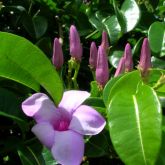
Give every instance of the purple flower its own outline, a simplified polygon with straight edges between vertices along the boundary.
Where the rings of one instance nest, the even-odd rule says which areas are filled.
[[[84,152],[84,144],[83,135],[93,135],[97,134],[102,131],[106,123],[103,117],[96,111],[92,108],[85,105],[81,105],[84,101],[84,100],[88,98],[90,94],[88,92],[82,91],[71,90],[64,93],[63,97],[57,108],[53,103],[48,97],[48,96],[42,93],[37,93],[33,95],[27,99],[22,103],[22,108],[24,113],[28,116],[34,118],[37,123],[32,129],[32,131],[44,145],[50,149],[54,158],[62,165],[79,165],[82,160]]]
[[[70,28],[70,37],[69,35],[70,43],[70,55],[74,58],[76,59],[74,60],[81,61],[82,55],[82,46],[81,44],[79,35],[75,26],[73,24]]]
[[[61,68],[64,62],[63,55],[63,53],[61,45],[58,38],[55,38],[54,40],[53,53],[52,62],[55,66],[57,70]]]
[[[114,77],[116,77],[121,74],[124,73],[125,69],[125,58],[123,57],[122,56],[119,62],[118,66],[115,73]]]
[[[104,46],[99,46],[98,53],[97,61],[96,74],[96,80],[101,87],[104,87],[107,82],[109,78],[109,72],[108,61],[106,53],[106,50],[102,47]]]
[[[129,43],[127,43],[125,47],[124,55],[125,61],[125,72],[128,72],[133,70],[133,65],[132,54],[131,47]]]
[[[89,61],[90,67],[92,70],[96,70],[97,60],[97,48],[95,42],[92,42],[90,48],[90,56]]]
[[[140,61],[138,67],[142,72],[143,75],[146,75],[148,71],[148,68],[149,70],[152,66],[151,61],[151,54],[148,40],[146,37],[143,41],[142,47],[141,50]]]
[[[102,43],[101,44],[106,51],[109,47],[108,36],[106,31],[103,31],[102,34]]]

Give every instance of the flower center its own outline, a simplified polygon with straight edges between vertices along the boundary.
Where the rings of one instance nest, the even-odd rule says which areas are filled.
[[[52,123],[54,130],[61,131],[67,131],[70,124],[71,119],[71,115],[64,109],[58,108],[56,111],[56,117],[53,121],[52,119]]]
[[[57,128],[55,129],[59,131],[64,131],[68,130],[69,124],[69,122],[65,120],[61,120],[59,123]]]

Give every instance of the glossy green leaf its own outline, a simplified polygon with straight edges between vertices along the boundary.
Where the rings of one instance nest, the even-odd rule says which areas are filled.
[[[122,56],[124,52],[119,50],[116,50],[112,52],[110,51],[109,61],[112,66],[116,68],[117,68],[119,62],[121,57],[122,57]]]
[[[122,5],[121,10],[125,18],[126,22],[126,31],[128,32],[132,30],[137,24],[140,18],[140,11],[138,6],[135,0],[125,0],[123,4]]]
[[[99,18],[97,19],[103,21],[108,15],[109,17],[109,13],[105,13],[105,12],[99,10],[98,12],[97,10],[95,14],[96,18]]]
[[[126,31],[126,20],[124,16],[122,10],[121,12],[116,4],[115,0],[113,0],[113,4],[116,16],[120,25],[121,29],[121,30],[124,34]]]
[[[148,32],[150,47],[153,52],[158,54],[159,53],[161,57],[164,56],[165,56],[165,24],[161,22],[154,22],[150,27]]]
[[[115,16],[110,16],[106,18],[103,22],[103,23],[105,26],[109,36],[112,44],[114,44],[121,36],[121,29],[120,25],[116,16],[114,15]]]
[[[134,93],[127,92],[127,85],[123,82],[123,91],[118,92],[112,99],[109,103],[108,110],[108,122],[110,133],[111,139],[115,149],[122,160],[125,164],[130,165],[150,165],[154,164],[157,158],[157,155],[159,151],[161,140],[161,107],[157,96],[153,89],[148,86],[141,83],[137,83],[135,80],[135,85]]]
[[[140,72],[138,71],[132,71],[134,72],[130,72],[122,76],[122,75],[118,77],[116,77],[108,82],[103,92],[103,98],[105,105],[109,104],[109,103],[113,96],[114,96],[118,93],[124,90],[127,94],[131,94],[135,93],[136,89],[136,86],[141,80]]]
[[[103,23],[102,25],[102,19],[101,21],[100,17],[96,16],[98,15],[97,12],[95,13],[90,10],[90,9],[89,7],[86,11],[87,16],[88,14],[89,21],[95,28],[101,32],[103,31],[104,27]]]
[[[112,89],[113,89],[113,87],[118,80],[122,77],[122,75],[118,75],[120,76],[114,77],[108,81],[108,82],[105,86],[103,92],[103,99],[106,106],[108,106],[109,100],[110,100],[109,95],[110,94]]]
[[[58,75],[53,66],[41,50],[25,39],[21,37],[12,34],[1,32],[0,35],[1,40],[0,41],[0,76],[3,77],[16,81],[29,87],[35,90],[35,91],[39,91],[39,85],[40,85],[45,88],[50,95],[53,99],[57,105],[61,98],[62,97],[63,89],[62,83]]]

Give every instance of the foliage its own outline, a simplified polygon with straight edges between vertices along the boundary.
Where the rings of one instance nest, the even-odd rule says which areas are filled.
[[[81,41],[83,45],[83,56],[77,78],[79,89],[90,91],[92,96],[83,103],[93,107],[105,117],[107,121],[106,127],[102,133],[96,136],[89,136],[85,137],[86,146],[84,158],[82,164],[86,165],[97,164],[142,165],[165,164],[164,154],[165,128],[164,116],[165,100],[165,58],[165,8],[163,0],[148,1],[140,0],[91,0],[70,0],[66,1],[62,0],[9,0],[0,3],[0,94],[0,164],[14,164],[14,162],[19,162],[16,164],[35,165],[53,165],[58,163],[52,157],[48,149],[44,148],[31,132],[30,128],[34,125],[34,121],[24,116],[21,109],[21,102],[30,95],[38,91],[46,93],[50,96],[56,105],[58,105],[64,90],[68,90],[68,61],[70,57],[69,52],[69,38],[68,40],[69,29],[72,24],[76,25],[81,37]],[[102,31],[107,31],[110,42],[110,48],[108,56],[109,61],[110,79],[102,92],[98,86],[88,66],[90,42],[95,41],[98,46],[101,42],[101,35]],[[153,67],[145,78],[141,75],[139,70],[136,69],[138,64],[142,42],[144,37],[148,37],[151,50]],[[123,54],[124,48],[127,42],[131,43],[134,65],[134,71],[114,77],[114,73],[117,67],[119,60]],[[53,40],[56,36],[62,39],[65,62],[61,71],[56,71],[51,62],[53,47]]]

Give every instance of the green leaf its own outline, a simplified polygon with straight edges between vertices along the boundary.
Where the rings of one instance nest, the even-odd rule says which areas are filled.
[[[55,162],[57,161],[53,159],[55,158],[53,158],[51,153],[48,149],[44,147],[42,153],[43,157],[45,161],[45,165],[56,165],[59,163]]]
[[[132,52],[133,56],[135,56],[139,57],[140,52],[142,43],[143,42],[143,38],[141,37],[136,43],[133,48]]]
[[[61,99],[63,91],[63,88],[62,83],[58,75],[53,66],[41,50],[27,40],[21,37],[11,34],[3,32],[1,32],[0,35],[1,40],[0,41],[0,76],[3,77],[16,81],[29,87],[35,90],[35,91],[39,91],[39,85],[40,85],[45,88],[50,95],[53,99],[56,104],[58,104]]]
[[[103,132],[99,134],[91,137],[86,143],[85,146],[85,156],[90,157],[99,157],[104,156],[109,154],[110,145],[108,140],[109,140],[108,134],[105,132]]]
[[[104,88],[103,93],[103,99],[106,106],[108,105],[108,101],[110,100],[109,95],[111,93],[111,89],[113,89],[113,85],[123,76],[121,74],[120,76],[114,77],[110,80],[108,82]]]
[[[119,62],[121,57],[122,57],[122,56],[124,52],[120,50],[116,50],[112,52],[110,52],[109,61],[112,66],[116,68],[117,68]]]
[[[103,22],[103,23],[105,26],[109,36],[112,44],[114,44],[121,36],[121,29],[120,25],[116,16],[114,15],[115,16],[110,16],[106,18]]]
[[[37,39],[43,36],[45,33],[47,29],[48,25],[47,20],[43,17],[39,16],[35,16],[34,18],[33,16],[33,20],[32,18],[33,22],[35,31],[35,34]]]
[[[138,84],[141,80],[140,72],[138,71],[132,71],[134,72],[130,72],[124,75],[121,75],[121,78],[120,76],[116,77],[108,82],[103,92],[103,99],[106,106],[108,105],[113,96],[114,96],[121,91],[126,90],[124,91],[128,94],[132,94],[135,93],[136,89],[136,84]]]
[[[23,26],[29,35],[34,38],[36,37],[35,32],[34,25],[32,19],[29,14],[25,11],[24,13],[23,11],[22,22]]]
[[[21,109],[20,108],[21,102],[14,93],[4,88],[5,89],[1,88],[0,89],[0,116],[2,116],[10,119],[14,121],[20,128],[22,132],[23,133],[29,129],[28,122],[27,122],[23,113]]]
[[[124,34],[126,31],[126,20],[124,16],[122,11],[120,10],[119,9],[117,5],[116,4],[115,0],[113,2],[113,4],[116,15],[117,18],[121,28],[121,30]]]
[[[50,56],[51,58],[52,54],[52,48],[51,39],[48,37],[44,37],[42,38],[38,41],[36,41],[38,42],[34,44],[37,45],[45,54]]]
[[[140,18],[140,11],[138,6],[135,0],[125,0],[123,4],[122,5],[121,10],[125,18],[126,22],[126,31],[128,32],[132,30],[137,24]]]
[[[91,92],[91,97],[96,97],[100,96],[101,92],[101,90],[100,90],[97,82],[96,81],[92,81],[90,84],[91,89],[90,94]]]
[[[104,103],[102,99],[97,97],[91,97],[87,98],[83,104],[90,106],[91,106],[95,109],[101,114],[103,115],[101,116],[106,116],[106,111]]]
[[[148,75],[147,82],[145,82],[145,83],[153,88],[154,88],[154,89],[157,93],[164,94],[165,96],[165,70],[157,69],[152,69],[151,71],[150,69],[149,77]]]
[[[163,96],[159,96],[159,100],[161,104],[162,108],[165,108],[165,96],[161,97]]]
[[[130,165],[150,165],[155,163],[160,146],[161,140],[161,107],[157,96],[153,89],[148,86],[141,83],[135,82],[135,92],[133,93],[126,92],[127,90],[127,86],[123,81],[123,90],[117,93],[112,99],[109,103],[108,108],[108,122],[110,133],[111,139],[115,149],[122,160],[125,164]]]
[[[57,8],[57,4],[52,0],[33,0],[36,1],[44,5],[50,9],[50,10],[54,12],[58,12],[60,10]]]
[[[159,155],[158,156],[156,163],[156,165],[165,165],[165,155],[164,157],[165,153],[165,132],[162,132],[162,143]]]
[[[20,144],[17,150],[19,156],[23,165],[45,165],[45,162],[42,156],[41,150],[43,149],[41,147],[43,146],[37,141],[36,140],[33,144],[29,145]]]
[[[104,27],[104,26],[101,22],[103,21],[98,18],[100,17],[97,17],[97,11],[96,13],[92,12],[90,8],[89,7],[86,11],[87,16],[88,14],[89,21],[95,28],[101,32],[103,31]]]
[[[4,116],[9,118],[17,122],[21,122],[23,125],[24,121],[22,118],[23,118],[23,114],[21,113],[20,106],[20,102],[17,98],[15,94],[10,91],[6,89],[0,88],[0,116]]]
[[[163,121],[162,124],[163,124],[162,128],[163,126],[162,131],[162,141],[160,150],[159,154],[157,158],[156,165],[165,165],[165,155],[164,157],[165,153],[165,118],[163,115]]]
[[[158,54],[159,52],[160,56],[160,57],[165,56],[165,23],[159,22],[154,22],[150,27],[148,32],[149,40],[150,47],[153,52]]]
[[[40,16],[36,16],[32,18],[31,18],[27,12],[24,12],[23,19],[23,25],[26,30],[29,34],[30,36],[37,39],[43,36],[45,33],[47,29],[48,25],[47,21],[44,17]]]
[[[151,59],[152,63],[152,67],[155,68],[165,69],[164,60],[157,58],[153,56],[152,57]]]

